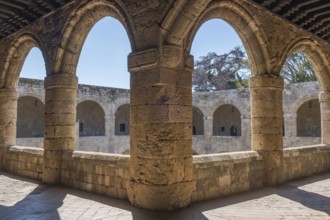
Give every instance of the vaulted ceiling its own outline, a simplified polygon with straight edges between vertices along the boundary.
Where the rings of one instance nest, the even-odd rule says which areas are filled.
[[[263,6],[274,13],[281,17],[286,19],[300,27],[320,37],[329,42],[330,42],[330,0],[251,0],[254,2]]]
[[[0,39],[5,37],[17,31],[36,20],[36,19],[45,15],[53,11],[71,1],[72,0],[0,0]]]
[[[329,42],[330,42],[330,0],[249,0],[264,7],[283,18]],[[72,1],[73,0],[0,0],[0,39],[5,37],[17,31],[36,20],[36,19],[45,15]]]

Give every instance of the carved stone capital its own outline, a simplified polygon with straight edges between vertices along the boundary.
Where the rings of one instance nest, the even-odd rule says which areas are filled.
[[[284,87],[284,82],[283,78],[279,77],[275,78],[276,77],[266,77],[258,76],[254,76],[249,79],[249,85],[250,89],[265,88],[280,89],[281,91]]]
[[[14,89],[0,89],[0,98],[4,98],[13,100],[17,100],[19,96],[19,93]]]
[[[174,45],[164,45],[164,46],[143,51],[134,53],[131,53],[128,57],[128,69],[131,73],[147,69],[154,68],[158,66],[168,68],[188,68],[192,70],[194,62],[193,63],[193,58],[190,54],[185,54],[182,48],[178,46]]]
[[[77,89],[78,87],[78,79],[75,75],[67,74],[55,74],[57,75],[52,75],[45,77],[44,83],[44,87],[45,89],[62,88],[66,88]]]
[[[319,102],[322,102],[320,103],[325,102],[330,103],[330,92],[320,92],[319,97]]]

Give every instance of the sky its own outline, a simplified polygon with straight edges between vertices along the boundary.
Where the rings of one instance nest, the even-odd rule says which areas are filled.
[[[127,70],[127,56],[131,51],[129,42],[126,31],[120,22],[112,17],[106,17],[96,23],[88,35],[81,52],[77,68],[77,74],[80,84],[85,84],[129,89],[129,73]],[[221,54],[228,52],[236,46],[242,46],[242,42],[236,32],[229,24],[222,20],[218,19],[212,19],[203,24],[195,36],[191,50],[191,54],[197,59],[202,56],[206,56],[208,52],[214,52]],[[25,60],[20,76],[28,78],[42,79],[46,76],[44,60],[42,56],[41,51],[37,48],[32,48]]]

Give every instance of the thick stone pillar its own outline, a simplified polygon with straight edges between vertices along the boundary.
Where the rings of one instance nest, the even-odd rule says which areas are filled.
[[[130,167],[130,180],[127,187],[129,200],[133,205],[147,209],[154,210],[171,210],[185,207],[190,204],[194,183],[192,180],[192,113],[192,74],[193,60],[191,56],[185,56],[180,48],[173,46],[165,46],[160,49],[153,49],[138,53],[134,53],[129,56],[128,63],[131,76],[131,127],[130,144],[131,148]]]
[[[326,144],[329,145],[330,143],[330,92],[321,92],[319,95],[320,106],[321,112],[321,132],[322,144]]]
[[[66,151],[74,151],[76,144],[76,101],[78,82],[77,77],[73,75],[63,74],[57,75],[47,76],[44,81],[45,91],[45,126],[44,149],[44,159],[43,182],[50,184],[60,184],[61,180],[62,154]]]
[[[2,169],[3,163],[3,159],[7,146],[11,146],[16,144],[16,130],[17,112],[17,108],[18,92],[15,91],[17,90],[11,89],[0,89],[0,169]]]
[[[265,165],[265,184],[273,186],[283,182],[281,172],[283,161],[283,115],[282,92],[284,85],[282,78],[258,77],[251,77],[249,83],[250,83],[251,101],[251,139],[252,149],[259,152],[264,157]]]

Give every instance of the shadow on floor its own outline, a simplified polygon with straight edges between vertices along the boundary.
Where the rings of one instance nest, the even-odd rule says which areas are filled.
[[[42,219],[61,220],[60,216],[57,209],[62,206],[64,200],[67,195],[71,195],[90,200],[119,209],[125,210],[129,212],[134,220],[150,220],[187,219],[204,220],[208,219],[203,213],[235,204],[249,201],[275,194],[299,203],[309,208],[323,212],[330,215],[330,198],[312,192],[308,192],[297,187],[330,178],[330,174],[310,178],[307,180],[303,180],[292,182],[281,187],[273,188],[265,188],[258,190],[220,198],[193,204],[185,209],[171,212],[155,212],[139,209],[132,206],[126,201],[112,199],[108,197],[59,186],[51,186],[45,185],[20,177],[2,172],[0,172],[0,175],[4,175],[18,180],[31,182],[39,184],[36,188],[23,199],[15,204],[14,206],[8,207],[0,205],[0,219]]]
[[[4,175],[12,179],[38,184],[36,188],[21,200],[16,203],[12,206],[4,206],[0,205],[0,219],[8,220],[29,219],[45,219],[60,220],[59,213],[58,215],[57,209],[62,206],[63,200],[67,195],[65,191],[59,193],[57,192],[55,193],[52,186],[49,186],[36,181],[14,175],[8,173],[0,172],[0,175]]]

